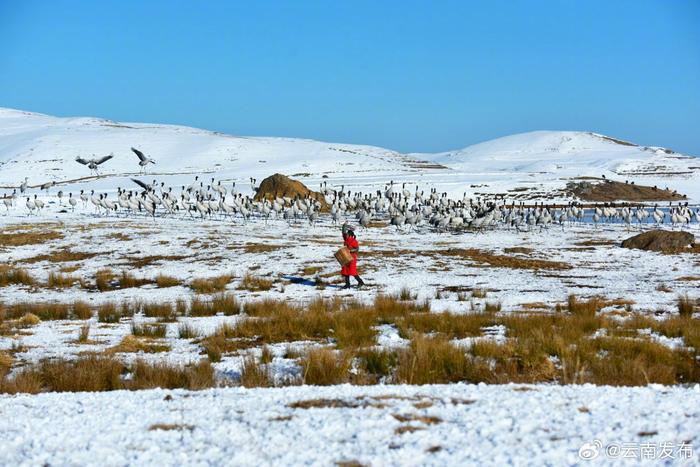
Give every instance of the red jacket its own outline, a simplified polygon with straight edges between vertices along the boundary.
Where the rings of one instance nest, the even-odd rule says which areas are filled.
[[[342,267],[341,274],[345,276],[353,276],[357,275],[357,254],[354,252],[350,252],[353,258],[351,262]],[[344,243],[347,248],[351,250],[359,248],[359,243],[356,238],[350,236],[346,236]]]

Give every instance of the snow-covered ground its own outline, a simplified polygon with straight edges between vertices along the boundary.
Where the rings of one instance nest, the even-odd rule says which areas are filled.
[[[76,285],[68,290],[16,285],[0,288],[3,303],[49,301],[68,303],[79,300],[92,304],[130,300],[160,302],[192,297],[196,294],[186,285],[193,279],[229,274],[236,277],[227,287],[242,302],[267,298],[307,302],[319,297],[355,297],[368,302],[381,293],[394,294],[407,287],[420,299],[429,301],[431,310],[465,314],[482,308],[488,303],[500,303],[504,312],[534,308],[551,310],[571,293],[583,298],[597,296],[620,303],[603,310],[622,312],[633,310],[653,316],[658,312],[675,312],[677,296],[688,293],[694,297],[700,280],[698,258],[694,254],[671,255],[621,248],[618,243],[631,234],[622,224],[594,227],[590,224],[528,232],[501,229],[485,233],[439,234],[426,227],[404,234],[392,228],[373,228],[358,232],[362,250],[358,269],[370,287],[346,292],[339,287],[338,267],[332,254],[342,242],[337,227],[324,220],[314,228],[302,223],[289,225],[283,220],[243,222],[176,219],[139,220],[66,213],[44,217],[34,228],[62,232],[63,238],[0,251],[0,261],[22,267],[41,282],[64,266],[75,270],[69,274],[91,284],[98,269],[127,270],[138,278],[154,279],[160,273],[182,280],[182,286],[159,288],[154,285],[102,292]],[[20,344],[27,350],[16,354],[18,360],[35,361],[48,356],[68,356],[91,350],[106,350],[132,332],[129,319],[119,324],[98,323],[94,318],[91,329],[92,346],[76,343],[82,321],[46,321],[27,331],[27,335],[0,336],[0,349]],[[517,258],[540,259],[562,263],[567,269],[514,269],[486,266],[483,262],[449,255],[449,250],[462,248]],[[178,338],[177,323],[170,323],[166,339],[171,351],[140,356],[183,363],[199,360],[202,351],[200,345]],[[212,334],[222,323],[234,324],[240,316],[181,317],[204,335]],[[86,260],[56,263],[34,259],[52,252],[65,250],[96,255]],[[237,288],[246,273],[274,281],[271,290],[254,292]],[[239,374],[242,356],[228,356],[215,365],[220,374]],[[8,216],[0,219],[0,226],[18,226],[23,218]],[[485,290],[485,298],[463,298],[476,288]],[[150,257],[161,258],[141,268],[133,262]],[[315,282],[321,275],[329,286],[320,289]],[[391,345],[390,329],[379,337]],[[280,371],[289,371],[282,361]],[[136,316],[136,322],[150,320]],[[261,245],[270,247],[259,252]]]
[[[695,465],[699,464],[700,386],[688,388],[655,386],[636,388],[615,388],[590,386],[456,385],[443,386],[376,386],[292,387],[281,389],[217,389],[198,392],[152,390],[136,392],[49,394],[34,396],[0,396],[0,464],[5,465],[330,465],[587,465]]]
[[[10,193],[27,176],[30,195],[37,194],[47,205],[40,215],[28,217],[21,201],[0,218],[0,231],[58,232],[62,236],[25,246],[0,245],[0,262],[23,268],[42,283],[61,268],[88,282],[104,267],[151,279],[160,273],[178,278],[184,285],[160,289],[154,285],[101,292],[77,286],[65,289],[14,285],[0,288],[1,303],[86,300],[90,305],[122,300],[168,301],[195,296],[187,285],[192,279],[231,273],[235,277],[227,287],[242,302],[271,298],[305,303],[317,297],[352,297],[368,302],[381,293],[396,293],[406,287],[433,310],[461,314],[483,309],[487,303],[501,303],[502,313],[526,310],[550,310],[572,293],[582,297],[602,296],[612,303],[603,313],[675,314],[677,297],[686,293],[697,299],[700,264],[695,254],[666,255],[618,247],[621,240],[633,234],[623,225],[581,223],[522,232],[501,227],[484,232],[438,233],[426,225],[404,233],[386,226],[357,231],[361,247],[359,270],[369,287],[351,291],[340,290],[333,253],[341,244],[339,230],[325,214],[316,226],[279,220],[193,219],[185,214],[150,219],[140,215],[98,215],[80,202],[74,212],[57,203],[56,192],[96,191],[113,194],[118,187],[137,188],[129,179],[139,170],[131,145],[158,160],[141,179],[176,186],[189,185],[197,174],[206,184],[212,177],[249,194],[252,176],[258,181],[276,171],[295,176],[312,188],[325,181],[333,187],[373,193],[391,180],[428,192],[432,187],[460,197],[528,188],[535,195],[553,194],[565,201],[562,189],[571,178],[593,176],[670,187],[700,202],[699,160],[657,148],[642,148],[583,132],[539,132],[513,136],[443,154],[402,154],[381,148],[289,139],[235,137],[179,126],[126,124],[91,118],[64,119],[0,108],[0,193]],[[298,387],[253,390],[222,388],[198,392],[160,391],[0,396],[0,465],[254,465],[359,463],[377,465],[557,465],[582,463],[577,454],[584,443],[602,443],[596,463],[620,464],[622,452],[605,454],[606,446],[633,446],[640,460],[647,442],[657,449],[647,463],[698,464],[700,391],[699,387],[494,386],[457,384],[448,386]],[[73,358],[85,351],[105,351],[131,333],[131,318],[111,325],[91,319],[90,343],[76,343],[83,320],[44,321],[17,334],[0,336],[0,349],[14,349],[15,368],[48,357]],[[178,324],[186,322],[207,336],[224,323],[235,324],[241,315],[181,318],[167,325],[167,352],[119,354],[119,358],[187,363],[204,358],[201,344],[178,337]],[[457,249],[515,258],[554,261],[564,266],[551,269],[496,267],[478,259],[449,253]],[[297,374],[300,366],[284,356],[287,348],[320,345],[317,341],[271,344],[275,379]],[[243,354],[230,353],[214,364],[220,381],[235,382],[242,368]],[[376,345],[394,349],[408,344],[393,325],[381,325]],[[101,167],[101,178],[95,178],[73,158],[112,153],[116,156]],[[273,280],[270,291],[254,292],[238,288],[245,273]],[[55,263],[37,256],[65,250],[94,254],[88,259]],[[468,346],[478,339],[505,340],[504,328],[496,326],[456,343]],[[683,348],[683,338],[660,336],[648,329],[639,333],[671,348]],[[338,407],[303,409],[288,404],[319,398],[333,400]],[[47,181],[58,182],[47,195],[35,186]],[[464,297],[474,289],[485,290],[486,297]],[[138,265],[139,258],[156,257],[150,264]],[[137,314],[134,322],[153,321]],[[698,223],[685,227],[696,234]],[[330,284],[317,288],[319,277]],[[685,460],[689,445],[695,452]]]

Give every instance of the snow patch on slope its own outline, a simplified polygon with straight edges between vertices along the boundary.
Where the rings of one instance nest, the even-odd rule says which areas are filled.
[[[589,132],[561,131],[535,131],[500,138],[470,146],[460,150],[434,154],[417,154],[417,155],[454,168],[474,168],[491,171],[546,173],[559,172],[575,176],[598,176],[606,172],[615,173],[634,170],[646,163],[648,171],[660,173],[674,171],[688,172],[688,163],[697,159],[662,148],[652,147],[642,147],[628,142]]]

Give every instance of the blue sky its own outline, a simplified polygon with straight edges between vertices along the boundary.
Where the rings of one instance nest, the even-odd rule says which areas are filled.
[[[183,124],[242,135],[293,136],[352,143],[373,144],[407,152],[447,150],[514,133],[540,129],[590,130],[648,145],[661,145],[700,156],[700,2],[695,0],[535,1],[245,1],[69,1],[0,0],[0,105],[62,116],[97,116],[118,120]]]

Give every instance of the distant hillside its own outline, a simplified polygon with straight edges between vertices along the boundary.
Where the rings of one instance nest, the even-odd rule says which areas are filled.
[[[182,126],[153,124],[122,123],[96,118],[58,118],[40,114],[0,108],[0,186],[15,183],[27,176],[36,182],[51,180],[68,180],[90,175],[89,170],[74,161],[77,156],[88,158],[114,153],[115,157],[100,168],[101,174],[110,175],[139,172],[138,159],[129,148],[135,147],[157,160],[157,164],[148,167],[151,172],[164,174],[173,173],[218,173],[217,177],[263,177],[276,172],[292,175],[297,173],[318,175],[340,173],[346,174],[409,173],[437,166],[390,150],[371,146],[330,143],[301,139],[265,137],[239,137]]]
[[[434,187],[442,191],[477,196],[498,194],[515,200],[568,199],[571,195],[566,183],[585,177],[599,177],[674,190],[688,195],[691,201],[700,200],[700,160],[659,147],[643,147],[614,138],[593,133],[565,131],[540,131],[507,136],[453,151],[434,154],[404,154],[380,147],[323,142],[306,139],[234,136],[184,126],[119,122],[91,117],[62,118],[0,107],[0,189],[7,190],[17,186],[27,176],[31,187],[52,180],[66,188],[109,190],[134,184],[128,179],[139,172],[138,159],[130,148],[134,146],[158,162],[148,166],[148,177],[173,186],[191,183],[197,174],[205,184],[213,178],[229,183],[233,181],[252,188],[251,177],[259,181],[272,174],[280,173],[304,180],[309,187],[317,187],[319,183],[350,187],[354,191],[371,191],[382,187],[391,180],[428,190]],[[115,157],[100,167],[100,178],[97,182],[88,168],[75,162],[76,157],[101,157],[111,153]]]
[[[460,150],[434,154],[416,154],[415,157],[422,157],[455,168],[471,168],[489,171],[544,173],[559,172],[563,175],[572,176],[629,175],[666,175],[688,174],[698,170],[700,163],[696,158],[676,153],[669,149],[658,147],[643,147],[629,142],[590,132],[556,131],[536,131],[508,136],[473,145]]]

